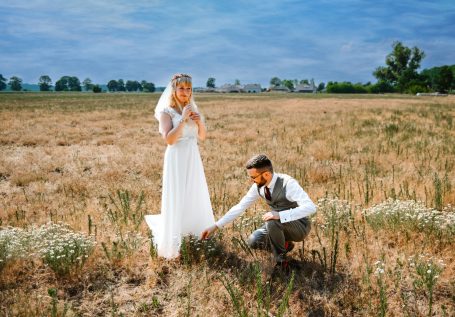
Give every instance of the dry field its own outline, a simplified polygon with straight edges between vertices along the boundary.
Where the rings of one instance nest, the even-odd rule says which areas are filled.
[[[245,161],[255,153],[266,153],[273,161],[275,170],[294,176],[319,206],[309,238],[292,251],[294,273],[289,275],[273,272],[273,262],[267,253],[248,249],[243,241],[257,225],[265,205],[258,204],[208,242],[185,240],[180,260],[166,261],[156,257],[142,215],[159,212],[162,163],[165,146],[157,131],[157,124],[152,115],[159,94],[7,94],[0,94],[0,316],[455,316],[455,251],[453,244],[455,231],[455,97],[360,96],[246,95],[197,95],[196,100],[207,121],[208,138],[200,147],[216,218],[220,217],[246,193],[249,185],[244,168]]]

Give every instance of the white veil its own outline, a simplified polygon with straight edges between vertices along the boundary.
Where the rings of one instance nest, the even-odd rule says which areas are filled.
[[[165,112],[166,109],[170,107],[171,103],[172,91],[172,81],[168,83],[168,84],[164,91],[161,95],[158,102],[156,107],[155,108],[155,115],[154,113],[155,118],[159,121],[162,113]]]
[[[159,121],[162,113],[168,113],[171,111],[173,111],[171,105],[172,101],[173,87],[173,81],[171,80],[166,87],[164,91],[161,95],[155,108],[155,112],[154,114],[155,118]],[[191,106],[192,104],[193,111],[198,112],[198,108],[194,100],[194,97],[193,90],[191,95],[190,102]],[[161,125],[160,124],[159,131],[161,134],[162,132]]]

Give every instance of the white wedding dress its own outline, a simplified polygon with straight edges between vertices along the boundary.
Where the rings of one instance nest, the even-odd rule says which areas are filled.
[[[191,234],[199,237],[203,230],[215,224],[208,188],[197,142],[197,135],[198,129],[195,123],[190,120],[185,125],[182,135],[175,144],[167,146],[164,157],[161,214],[145,216],[145,219],[153,234],[153,242],[156,246],[158,255],[170,259],[177,257],[179,253],[182,237]],[[169,106],[164,111],[170,115],[174,126],[178,126],[181,115]]]

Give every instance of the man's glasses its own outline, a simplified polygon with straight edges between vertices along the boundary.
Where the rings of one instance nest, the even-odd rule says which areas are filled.
[[[255,176],[249,176],[251,180],[254,180],[266,172],[268,171],[264,171]]]

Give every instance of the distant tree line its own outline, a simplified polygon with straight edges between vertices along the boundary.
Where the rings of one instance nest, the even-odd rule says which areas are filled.
[[[81,91],[83,90],[96,92],[94,93],[102,92],[101,86],[97,84],[93,84],[90,78],[87,78],[81,83],[77,77],[73,76],[64,76],[57,80],[53,87],[51,78],[47,75],[42,75],[39,79],[38,84],[40,91]],[[155,92],[155,86],[152,82],[148,82],[144,80],[140,82],[133,80],[127,80],[125,84],[122,78],[118,80],[110,80],[107,85],[109,91],[113,92],[117,91],[140,92]],[[22,79],[16,76],[12,76],[9,81],[0,73],[0,91],[4,90],[9,86],[12,91],[22,91]]]
[[[314,86],[314,81],[312,78],[311,80],[305,79],[297,80],[299,79],[281,79],[278,77],[272,77],[270,81],[270,86],[275,87],[283,86],[287,88],[292,91],[296,89],[298,84],[299,85],[308,85],[313,84]],[[322,82],[318,84],[320,85],[315,86],[316,90],[320,91],[324,90],[326,84]]]
[[[429,69],[425,69],[419,73],[417,71],[420,67],[421,62],[425,56],[425,52],[416,47],[411,48],[404,46],[401,42],[397,41],[392,44],[393,51],[386,56],[385,66],[378,67],[372,74],[379,80],[375,85],[379,90],[384,89],[388,91],[378,91],[381,92],[389,92],[389,91],[414,94],[418,92],[437,92],[446,93],[455,88],[455,65],[450,66],[446,65],[439,67],[434,67]]]
[[[127,80],[126,83],[121,79],[118,80],[110,80],[107,85],[109,91],[113,92],[122,91],[135,92],[139,91],[150,92],[154,92],[155,90],[155,86],[152,82],[147,82],[144,80],[140,82],[137,81]]]
[[[326,88],[327,93],[377,93],[394,92],[394,88],[385,82],[379,82],[375,84],[372,84],[369,82],[365,84],[360,83],[342,82],[336,82],[328,81]]]
[[[385,62],[386,66],[381,66],[376,68],[373,74],[378,80],[377,84],[363,86],[369,92],[375,93],[390,92],[394,92],[415,94],[419,92],[433,92],[448,93],[455,88],[455,65],[446,65],[422,70],[420,73],[417,71],[420,67],[421,62],[425,57],[425,53],[417,47],[409,48],[404,45],[399,41],[392,43],[392,52],[387,55]],[[335,89],[341,89],[334,84]],[[363,89],[357,85],[357,89]],[[345,87],[350,85],[344,85]]]
[[[385,65],[376,68],[372,74],[379,80],[373,84],[369,82],[365,84],[359,83],[352,83],[348,81],[338,82],[319,83],[316,90],[331,93],[385,93],[394,92],[414,94],[420,92],[436,92],[447,93],[455,89],[455,65],[445,65],[422,70],[418,72],[421,62],[425,58],[425,53],[417,47],[409,48],[398,41],[392,44],[392,52],[386,56]],[[93,84],[88,77],[81,83],[77,77],[71,76],[62,76],[53,86],[50,76],[44,75],[39,78],[38,84],[41,91],[51,91],[54,87],[54,91],[82,91],[83,87],[85,91],[102,92],[101,86]],[[155,92],[155,86],[152,82],[131,80],[118,79],[107,82],[107,89],[111,92]],[[309,79],[281,79],[273,76],[269,82],[272,87],[284,86],[293,91],[298,84],[310,84]],[[0,74],[0,91],[6,89],[8,85],[12,91],[22,91],[22,79],[16,76],[12,76],[9,81]],[[207,88],[215,88],[215,78],[209,77],[206,84]],[[240,85],[240,80],[236,79],[234,85]],[[310,83],[314,85],[313,79]]]
[[[359,83],[329,81],[326,86],[321,82],[317,87],[317,91],[322,91],[324,90],[328,93],[385,93],[394,92],[415,94],[419,92],[437,92],[446,93],[455,89],[455,65],[450,66],[446,65],[423,70],[419,73],[420,64],[426,54],[417,47],[409,48],[405,46],[400,42],[394,42],[392,46],[392,52],[386,56],[386,66],[377,67],[373,73],[378,81],[373,84],[369,82],[365,84]],[[270,85],[274,87],[284,86],[293,91],[298,83],[303,84],[309,84],[308,80],[292,80],[284,79],[282,80],[277,77],[273,77],[270,81]]]

